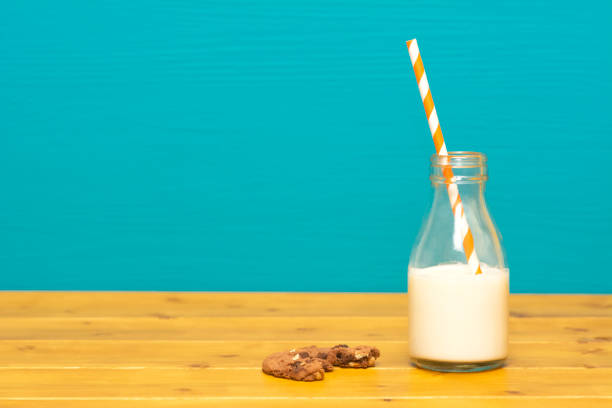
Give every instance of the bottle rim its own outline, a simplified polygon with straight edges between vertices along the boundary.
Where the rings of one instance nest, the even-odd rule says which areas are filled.
[[[450,151],[448,154],[443,156],[434,154],[430,158],[432,167],[446,167],[450,166],[452,168],[471,168],[484,167],[486,166],[487,158],[484,153],[472,151]]]
[[[431,169],[430,180],[434,186],[442,184],[466,184],[483,183],[488,180],[487,162],[487,158],[485,154],[479,152],[467,151],[451,151],[446,155],[442,156],[435,154],[431,156]],[[453,169],[450,178],[448,173],[443,169]]]

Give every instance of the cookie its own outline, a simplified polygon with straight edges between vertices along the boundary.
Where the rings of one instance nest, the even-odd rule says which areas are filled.
[[[328,353],[327,360],[335,366],[347,368],[365,368],[375,366],[375,360],[380,356],[380,352],[377,348],[363,345],[353,347],[349,347],[348,345],[340,344],[342,345],[337,345],[331,348]]]
[[[298,353],[302,353],[306,352],[311,357],[318,358],[327,361],[331,367],[331,356],[329,356],[329,352],[331,348],[327,347],[318,347],[313,345],[313,346],[304,347],[294,350]],[[331,369],[325,371],[330,371],[334,368],[332,366]]]
[[[327,359],[327,353],[320,354],[325,356],[325,358],[319,358],[319,349],[313,346],[276,353],[269,356],[263,361],[262,368],[263,372],[272,376],[300,381],[315,381],[324,379],[324,371],[333,371],[333,366]]]

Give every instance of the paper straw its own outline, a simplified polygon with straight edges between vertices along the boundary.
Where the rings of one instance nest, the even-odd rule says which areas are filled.
[[[406,42],[422,100],[425,108],[426,114],[436,150],[437,156],[448,156],[447,150],[440,126],[433,100],[418,47],[416,39],[414,39]],[[455,221],[455,227],[461,235],[462,239],[462,243],[468,264],[472,272],[477,275],[482,273],[479,260],[475,251],[473,237],[466,218],[458,189],[457,184],[452,182],[454,176],[450,166],[444,166],[442,170],[446,183],[449,198]]]

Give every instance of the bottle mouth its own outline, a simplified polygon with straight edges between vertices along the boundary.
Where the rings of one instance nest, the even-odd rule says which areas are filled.
[[[482,183],[488,179],[487,172],[487,158],[485,154],[479,152],[463,151],[453,151],[444,156],[440,156],[436,154],[431,156],[431,170],[430,179],[434,185],[455,183],[460,184]]]
[[[453,168],[469,168],[482,167],[486,166],[487,158],[484,153],[469,151],[451,151],[445,156],[440,156],[434,153],[431,158],[432,167],[447,167],[449,166]]]

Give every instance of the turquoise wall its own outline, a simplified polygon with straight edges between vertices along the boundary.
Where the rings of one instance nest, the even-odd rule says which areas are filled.
[[[429,201],[428,160],[433,148],[404,41],[417,36],[449,149],[484,151],[491,161],[487,201],[504,238],[510,262],[513,292],[611,292],[612,197],[610,180],[612,83],[612,3],[605,1],[513,1],[509,2],[403,1],[187,1],[5,1],[0,7],[0,251],[1,289],[405,291],[408,254]]]

